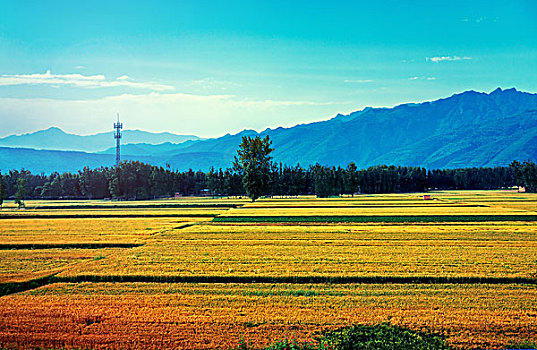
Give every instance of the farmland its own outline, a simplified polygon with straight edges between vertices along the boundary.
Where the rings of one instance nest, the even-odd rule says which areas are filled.
[[[0,348],[174,348],[203,349],[236,347],[241,336],[258,348],[289,335],[305,341],[322,331],[352,324],[375,324],[383,322],[446,336],[451,345],[470,348],[501,348],[510,342],[537,341],[537,195],[502,191],[449,191],[432,193],[433,200],[423,200],[419,194],[375,195],[321,199],[308,196],[293,198],[265,198],[252,203],[244,199],[180,198],[171,200],[127,202],[93,201],[33,201],[20,211],[10,203],[0,211],[0,284],[5,295],[0,298]],[[38,285],[26,286],[26,282],[40,278]]]

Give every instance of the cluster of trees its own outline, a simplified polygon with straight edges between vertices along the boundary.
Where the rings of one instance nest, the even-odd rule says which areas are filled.
[[[254,200],[262,196],[296,196],[300,194],[316,194],[319,198],[344,194],[369,193],[421,192],[430,189],[500,189],[516,185],[523,186],[530,192],[537,192],[537,166],[532,161],[514,162],[508,167],[428,170],[424,168],[380,165],[359,170],[352,161],[346,168],[318,164],[304,168],[299,165],[291,166],[273,163],[271,142],[268,138],[244,137],[235,158],[233,169],[212,169],[206,173],[192,170],[180,172],[135,161],[124,162],[117,166],[94,169],[85,168],[77,173],[55,173],[48,175],[36,175],[24,170],[12,170],[0,177],[0,207],[4,198],[13,198],[22,206],[24,198],[54,199],[59,198],[71,199],[82,198],[144,199],[173,196],[177,193],[184,195],[198,195],[204,193],[216,196],[238,196],[247,195]]]
[[[198,194],[207,186],[206,174],[200,171],[196,172],[191,170],[184,172],[171,171],[162,167],[158,167],[135,161],[123,162],[118,166],[93,169],[86,167],[77,173],[53,173],[49,175],[35,175],[26,170],[11,170],[3,175],[0,172],[0,203],[5,198],[12,198],[20,202],[23,198],[48,199],[83,199],[100,199],[104,198],[125,199],[147,199],[161,197],[172,197],[177,192],[187,195]]]
[[[513,161],[510,166],[514,173],[516,179],[516,183],[520,186],[524,187],[527,192],[537,192],[537,166],[535,163],[528,160],[521,163],[517,161]]]

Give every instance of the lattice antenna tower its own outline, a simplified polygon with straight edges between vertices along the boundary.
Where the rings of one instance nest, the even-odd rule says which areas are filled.
[[[119,117],[119,112],[117,115],[117,123],[114,123],[114,128],[115,130],[114,137],[116,140],[116,165],[120,165],[120,140],[122,136],[121,134],[121,130],[123,127],[123,123],[120,122]]]

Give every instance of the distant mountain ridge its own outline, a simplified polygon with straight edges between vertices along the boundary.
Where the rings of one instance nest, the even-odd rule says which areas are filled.
[[[489,94],[472,91],[465,92],[431,102],[403,104],[392,108],[368,108],[345,115],[338,115],[330,120],[300,125],[288,128],[266,129],[259,136],[269,135],[275,148],[274,159],[290,165],[299,163],[305,165],[318,163],[328,165],[345,165],[352,161],[362,168],[379,164],[421,166],[429,168],[447,168],[508,165],[513,159],[537,159],[537,95],[511,89],[503,90],[498,88]],[[188,147],[183,148],[178,152],[219,152],[223,154],[227,164],[231,164],[232,157],[243,135],[257,135],[256,131],[246,130],[238,134],[193,143]]]
[[[503,90],[499,88],[489,93],[468,91],[430,102],[404,104],[391,108],[368,108],[345,115],[340,114],[329,120],[285,128],[267,129],[259,133],[252,130],[245,130],[237,134],[213,139],[188,141],[178,145],[164,142],[154,145],[143,143],[123,146],[122,151],[126,159],[139,159],[158,165],[170,164],[173,169],[185,170],[189,168],[207,170],[212,166],[216,168],[231,166],[233,157],[243,136],[269,135],[275,148],[274,161],[290,165],[300,164],[304,166],[315,163],[346,166],[351,160],[360,168],[381,164],[420,166],[428,168],[452,168],[508,165],[512,160],[537,159],[537,94],[522,92],[512,89]],[[21,168],[20,160],[5,162],[9,149],[2,148],[0,152],[0,169]],[[112,148],[100,153],[109,157],[114,153]],[[56,164],[59,168],[70,165],[67,161]],[[101,165],[112,165],[110,160]]]
[[[114,144],[113,131],[84,136],[67,133],[57,127],[51,127],[47,129],[20,135],[11,135],[0,139],[0,147],[9,147],[42,149],[68,151],[74,151],[95,152],[104,151]],[[160,133],[155,133],[138,130],[123,130],[121,144],[135,144],[140,143],[155,144],[159,144],[167,142],[178,144],[191,140],[200,140],[200,138],[194,135],[179,135],[166,132]]]

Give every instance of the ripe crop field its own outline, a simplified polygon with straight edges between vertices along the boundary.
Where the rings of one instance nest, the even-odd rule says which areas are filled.
[[[87,218],[126,217],[179,217],[214,217],[227,211],[230,208],[156,208],[158,209],[150,208],[137,207],[133,208],[122,208],[118,209],[114,208],[84,209],[31,209],[19,210],[15,209],[9,210],[2,210],[0,213],[0,219],[28,218],[32,219],[43,218]]]
[[[452,205],[447,207],[445,206],[429,206],[425,205],[417,206],[401,206],[355,207],[317,207],[313,208],[303,207],[282,208],[260,207],[248,207],[246,204],[244,207],[227,211],[224,216],[328,216],[394,216],[417,215],[446,215],[447,210],[450,215],[534,215],[536,213],[531,213],[524,210],[499,207],[463,206]]]
[[[346,277],[367,276],[430,276],[453,277],[520,277],[531,278],[537,274],[537,225],[503,223],[498,226],[474,226],[462,224],[446,227],[438,225],[394,226],[354,226],[336,225],[314,226],[252,226],[230,225],[195,225],[185,229],[168,231],[153,237],[143,246],[123,251],[112,257],[64,271],[61,276],[93,275],[198,276],[263,276],[267,277],[312,276]]]
[[[432,331],[448,335],[453,344],[474,347],[498,348],[515,337],[534,339],[536,335],[535,321],[537,305],[537,289],[533,286],[499,285],[409,285],[357,284],[339,285],[317,284],[312,285],[280,284],[215,284],[82,283],[78,284],[55,284],[38,289],[0,298],[0,318],[4,324],[0,331],[0,338],[5,345],[15,344],[24,347],[42,346],[113,349],[136,348],[198,348],[202,349],[235,347],[241,336],[254,344],[265,345],[286,334],[305,340],[313,336],[316,331],[354,323],[374,324],[385,321],[419,330]]]
[[[96,259],[102,259],[114,253],[118,249],[106,248],[97,250],[93,249],[56,249],[35,249],[0,250],[0,283],[20,282],[45,276],[60,272],[67,267],[72,267],[82,263],[87,263]]]
[[[0,248],[4,245],[21,245],[66,244],[119,243],[142,243],[149,237],[181,226],[188,222],[210,220],[210,218],[190,218],[116,218],[44,219],[40,220],[28,219],[8,219],[0,220]]]
[[[25,207],[28,209],[53,208],[64,209],[88,208],[120,208],[129,207],[134,208],[138,207],[145,208],[152,208],[173,207],[177,208],[188,207],[232,207],[250,202],[245,198],[241,199],[235,198],[217,198],[217,199],[205,197],[179,197],[174,199],[151,201],[122,201],[84,200],[29,200],[25,202]],[[17,205],[12,202],[7,202],[2,206],[6,209],[16,209]]]
[[[374,195],[321,199],[310,197],[261,199],[253,203],[241,199],[181,198],[169,200],[126,202],[96,201],[38,201],[27,203],[27,209],[17,210],[10,202],[0,213],[0,348],[92,348],[203,349],[236,347],[241,336],[258,348],[290,335],[305,341],[321,331],[357,323],[370,324],[386,322],[420,331],[443,334],[455,346],[479,349],[505,347],[508,342],[537,341],[537,195],[502,191],[448,191],[431,193],[433,200],[423,200],[419,194]]]

